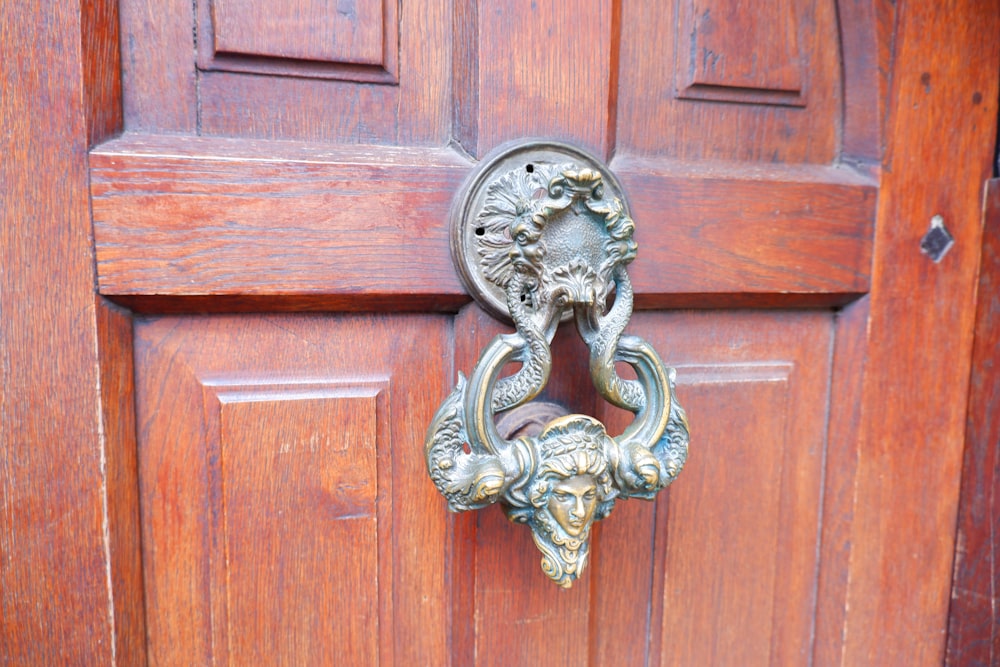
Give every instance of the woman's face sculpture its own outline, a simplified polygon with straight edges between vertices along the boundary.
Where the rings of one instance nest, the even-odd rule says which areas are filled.
[[[578,537],[588,529],[592,522],[597,504],[597,482],[591,474],[584,474],[570,477],[559,481],[554,484],[550,493],[547,505],[548,511],[569,537]]]

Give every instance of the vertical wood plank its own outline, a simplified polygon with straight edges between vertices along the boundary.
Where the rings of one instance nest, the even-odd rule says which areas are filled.
[[[138,0],[120,3],[122,26],[122,67],[124,120],[127,130],[193,133],[199,132],[198,96],[194,54],[194,9],[191,0]]]
[[[116,644],[109,576],[104,438],[100,425],[101,405],[94,289],[94,261],[91,243],[86,174],[87,116],[82,79],[81,6],[74,2],[34,4],[0,3],[0,39],[6,55],[0,61],[0,237],[0,502],[0,645],[5,663],[28,665],[114,664]]]
[[[124,665],[144,665],[146,661],[146,632],[142,574],[136,438],[132,319],[129,313],[112,305],[102,298],[98,298],[96,311],[101,384],[102,420],[106,455],[107,533],[111,597],[113,602],[115,654],[118,663]]]
[[[82,0],[81,9],[84,90],[86,95],[88,138],[88,145],[93,145],[111,137],[122,128],[122,101],[119,12],[116,0]]]
[[[856,444],[858,435],[861,389],[865,365],[866,327],[869,315],[869,301],[867,297],[843,309],[836,317],[830,395],[832,407],[828,408],[827,449],[824,465],[825,469],[820,560],[816,597],[817,601],[813,650],[813,665],[841,665],[844,642],[843,631],[846,612],[845,603],[849,570],[851,528],[858,453]]]
[[[663,581],[654,571],[654,544],[655,522],[666,521],[669,499],[669,490],[659,493],[655,502],[636,500],[618,501],[610,517],[596,525],[591,552],[590,575],[593,581],[591,635],[592,665],[647,665],[650,652],[650,610],[653,596],[661,593]],[[603,422],[611,435],[621,433],[635,417],[627,411],[616,409],[601,401],[594,416]]]
[[[1000,403],[1000,179],[991,179],[986,186],[984,214],[984,238],[981,262],[969,402],[954,573],[949,617],[946,662],[947,667],[972,667],[976,665],[992,665],[1000,661],[1000,566],[997,555],[1000,549],[1000,412],[997,408]]]
[[[840,25],[841,63],[844,85],[844,109],[841,159],[877,163],[883,151],[883,130],[888,104],[887,96],[895,30],[896,4],[894,0],[838,0],[837,9]]]
[[[1000,14],[995,3],[960,0],[946,3],[907,2],[899,4],[899,30],[891,93],[893,102],[877,219],[866,366],[862,395],[857,479],[843,664],[939,665],[943,659],[951,577],[973,330],[976,276],[981,240],[980,186],[990,174],[997,115],[997,73],[1000,69]],[[921,252],[921,240],[938,214],[956,241],[954,247],[936,263]]]
[[[458,120],[461,137],[475,132],[475,138],[466,139],[462,144],[472,155],[481,156],[502,142],[533,136],[557,138],[577,143],[607,158],[610,149],[608,122],[611,76],[613,16],[612,0],[575,0],[571,2],[539,2],[535,0],[476,0],[474,10],[464,10],[456,25],[470,27],[475,18],[476,35],[461,34],[454,38],[465,45],[460,52],[465,56],[455,64],[460,70],[455,82],[476,88],[459,92],[459,110],[472,115]],[[468,40],[475,40],[475,47],[468,46]],[[468,72],[470,67],[475,68],[475,75]]]

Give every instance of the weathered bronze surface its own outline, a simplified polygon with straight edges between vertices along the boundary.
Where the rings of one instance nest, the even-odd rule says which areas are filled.
[[[500,501],[510,519],[528,524],[542,556],[542,571],[561,586],[569,588],[585,567],[592,524],[608,515],[617,499],[635,497],[649,499],[675,479],[687,458],[689,437],[685,414],[674,398],[674,374],[646,341],[623,333],[632,312],[633,293],[625,266],[635,258],[634,226],[618,183],[599,160],[574,147],[554,142],[533,142],[502,148],[473,174],[456,201],[453,223],[454,260],[470,292],[490,313],[512,320],[517,332],[498,336],[485,348],[468,381],[460,373],[457,386],[439,409],[429,429],[425,450],[430,476],[453,512],[475,509]],[[578,331],[590,350],[590,372],[597,391],[608,401],[637,415],[621,435],[610,436],[600,421],[582,414],[552,418],[537,435],[502,438],[494,415],[527,404],[545,388],[552,366],[550,343],[561,320],[574,317]],[[634,367],[637,380],[621,379],[614,366],[618,360]],[[523,364],[515,374],[499,379],[502,368],[511,361]]]

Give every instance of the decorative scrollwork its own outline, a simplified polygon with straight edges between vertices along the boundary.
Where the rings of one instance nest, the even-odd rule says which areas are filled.
[[[592,524],[608,515],[619,498],[651,498],[676,478],[687,457],[689,437],[686,416],[674,397],[675,375],[643,339],[623,333],[632,311],[632,288],[625,267],[635,258],[634,225],[617,184],[595,158],[566,145],[549,144],[508,149],[486,163],[470,182],[458,210],[455,252],[463,276],[474,295],[495,313],[502,302],[517,332],[498,336],[485,348],[468,381],[461,374],[456,388],[440,407],[429,429],[425,449],[429,474],[452,511],[465,511],[500,502],[511,519],[529,525],[542,558],[542,571],[560,586],[569,587],[585,568]],[[494,414],[526,403],[543,391],[551,369],[550,341],[560,321],[573,314],[579,333],[590,349],[590,372],[596,388],[609,402],[635,413],[634,422],[619,436],[610,436],[601,422],[584,415],[567,415],[551,420],[538,435],[506,439],[497,432]],[[614,368],[617,361],[633,366],[637,380],[624,380]],[[523,365],[513,376],[499,379],[501,368],[515,360]]]

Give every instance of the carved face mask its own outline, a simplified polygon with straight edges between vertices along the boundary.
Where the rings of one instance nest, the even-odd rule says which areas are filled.
[[[554,485],[550,493],[547,505],[548,511],[563,530],[571,537],[579,537],[592,523],[597,503],[597,485],[592,475],[579,475],[562,480]]]

